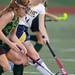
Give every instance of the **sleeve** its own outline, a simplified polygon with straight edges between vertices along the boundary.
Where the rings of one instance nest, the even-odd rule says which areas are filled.
[[[45,8],[43,4],[40,4],[39,8],[40,14],[45,14]]]

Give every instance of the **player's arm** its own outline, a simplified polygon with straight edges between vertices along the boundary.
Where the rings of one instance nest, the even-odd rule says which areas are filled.
[[[45,26],[44,20],[45,14],[41,14],[40,16],[39,14],[39,29],[43,37],[44,35],[45,39],[46,40],[49,41],[47,32]],[[47,41],[45,41],[45,42],[46,42]]]
[[[16,29],[14,29],[13,28],[12,33],[10,36],[10,40],[15,43],[17,43],[17,45],[20,49],[21,47],[21,52],[25,53],[26,55],[27,51],[26,48],[24,46],[21,41],[20,41],[16,35]]]
[[[57,21],[66,21],[68,18],[68,14],[66,13],[65,12],[63,16],[59,16],[59,17],[50,13],[46,12],[45,11],[45,15],[51,18],[52,18]]]
[[[10,13],[4,14],[4,15],[0,17],[0,39],[6,43],[10,46],[11,45],[11,41],[6,37],[2,31],[5,26],[10,22],[12,21],[14,14],[13,16],[12,12],[8,12]]]
[[[55,15],[48,12],[45,12],[45,15],[51,19],[51,18],[58,21],[59,19],[57,18],[59,17]]]
[[[9,48],[11,48],[16,51],[17,51],[18,53],[19,49],[16,45],[16,44],[12,42],[8,39],[9,38],[5,36],[2,30],[3,30],[6,25],[11,22],[14,16],[14,13],[13,12],[9,12],[5,14],[0,17],[0,40],[1,40],[5,43],[11,47]]]

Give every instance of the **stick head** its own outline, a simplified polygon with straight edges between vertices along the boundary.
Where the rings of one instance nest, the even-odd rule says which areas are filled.
[[[64,14],[63,20],[66,21],[68,19],[68,15],[69,14],[65,13]]]
[[[59,17],[58,18],[59,21],[66,21],[68,18],[68,14],[64,12],[63,16]]]

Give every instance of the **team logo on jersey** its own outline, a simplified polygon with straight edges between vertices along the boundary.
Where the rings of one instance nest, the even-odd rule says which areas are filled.
[[[36,11],[32,10],[30,9],[32,8],[28,8],[27,10],[27,14],[33,17],[36,17],[34,16],[38,13]]]

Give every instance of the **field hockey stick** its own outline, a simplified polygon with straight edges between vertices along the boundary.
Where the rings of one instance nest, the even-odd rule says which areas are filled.
[[[61,21],[66,21],[68,19],[68,15],[65,11],[64,14],[64,15],[60,17],[58,17],[58,20]]]
[[[51,75],[52,74],[48,71],[50,70],[48,70],[37,61],[33,59],[30,55],[26,54],[31,60],[33,60],[34,63],[36,63],[46,71]]]
[[[50,74],[51,74],[48,70],[37,61],[33,59],[30,55],[26,54],[26,56],[30,58],[34,63],[36,63],[45,70]],[[21,50],[23,49],[17,45],[17,47]],[[22,52],[21,53],[24,55]]]
[[[46,40],[47,47],[48,45],[49,50],[54,58],[62,74],[63,75],[68,75],[68,74],[65,69],[62,63],[58,57],[56,55],[50,46],[50,45]]]
[[[68,18],[68,14],[66,13],[64,13],[63,16],[57,17],[57,19],[46,19],[46,21],[66,21]]]
[[[57,22],[58,20],[47,19],[44,21],[53,21]]]

